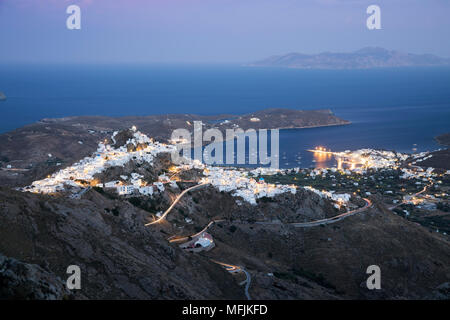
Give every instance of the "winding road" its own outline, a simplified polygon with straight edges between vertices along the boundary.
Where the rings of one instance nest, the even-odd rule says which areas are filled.
[[[425,186],[424,189],[412,195],[412,197],[415,197],[425,192],[428,188],[429,187],[433,186],[433,183],[429,183],[431,184]],[[390,210],[392,210],[403,204],[404,204],[408,201],[402,200],[401,202],[393,206],[388,208]]]
[[[295,227],[310,227],[328,224],[330,224],[344,219],[355,214],[360,213],[366,210],[372,206],[372,201],[366,198],[363,198],[366,202],[365,206],[354,210],[349,211],[333,217],[314,221],[310,222],[300,223],[291,223],[289,224]]]
[[[188,192],[198,188],[200,188],[204,186],[210,184],[208,183],[201,183],[203,184],[196,185],[185,190],[179,194],[175,200],[171,205],[163,214],[160,218],[156,220],[149,223],[145,224],[145,226],[156,224],[166,219],[166,217],[183,196]]]
[[[363,198],[366,203],[364,207],[349,211],[331,218],[323,219],[310,222],[300,223],[291,223],[289,224],[295,227],[310,227],[333,223],[341,220],[345,218],[364,211],[373,205],[370,199]],[[243,273],[246,275],[246,279],[241,284],[241,285],[245,284],[245,295],[248,300],[251,300],[249,290],[251,283],[251,276],[249,272],[240,266],[225,263],[210,259],[211,261],[226,268],[227,271],[231,273]],[[185,190],[177,196],[176,200],[172,204],[164,213],[160,218],[152,222],[145,224],[145,226],[156,224],[166,219],[168,214],[185,194],[190,191],[204,186],[210,183],[205,183],[196,185]],[[169,242],[180,242],[192,239],[199,236],[215,223],[225,221],[224,220],[214,220],[208,223],[208,225],[199,232],[190,236],[177,238],[176,236],[168,239]],[[280,224],[282,223],[270,222],[256,222],[260,224]]]
[[[295,227],[301,228],[302,227],[312,227],[321,225],[330,224],[344,219],[355,214],[360,213],[366,210],[372,206],[373,205],[371,200],[364,198],[365,202],[366,202],[365,206],[354,210],[349,211],[333,217],[324,219],[317,220],[309,222],[297,223],[289,223],[286,225],[291,225]],[[279,225],[284,223],[280,222],[257,222],[255,223],[260,224],[271,225],[275,224]]]

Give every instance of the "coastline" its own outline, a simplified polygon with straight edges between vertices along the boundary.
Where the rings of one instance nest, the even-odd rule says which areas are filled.
[[[348,123],[333,124],[319,125],[310,126],[294,127],[284,127],[268,129],[266,130],[286,130],[305,129],[315,129],[313,128],[327,127],[340,126],[349,125],[353,123],[350,121],[346,122]],[[226,138],[219,140],[213,142],[225,142],[230,140],[232,139],[225,139]],[[211,142],[209,141],[203,141],[203,146],[204,146]],[[233,140],[235,138],[234,136]],[[224,137],[226,136],[225,134]]]
[[[347,123],[330,124],[318,125],[309,126],[295,127],[287,127],[275,128],[276,130],[280,130],[297,129],[307,129],[323,127],[340,126],[349,125],[353,123],[350,121],[345,122]]]

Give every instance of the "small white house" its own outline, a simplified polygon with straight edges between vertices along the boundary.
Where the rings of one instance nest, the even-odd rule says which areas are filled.
[[[155,182],[154,184],[158,189],[160,192],[164,192],[165,188],[164,189],[164,184],[160,182]]]
[[[106,182],[104,185],[105,188],[114,188],[119,186],[117,185],[121,182],[117,180],[114,181]]]
[[[132,194],[134,191],[134,186],[130,185],[125,185],[127,186],[122,185],[117,187],[117,193],[120,195],[125,195]]]
[[[196,241],[194,245],[195,247],[202,246],[203,248],[207,248],[208,247],[212,244],[212,240],[208,238],[204,237],[201,237]]]
[[[142,186],[144,187],[139,187],[139,189],[138,189],[141,194],[146,195],[150,195],[150,196],[152,195],[154,190],[153,187],[154,186]]]

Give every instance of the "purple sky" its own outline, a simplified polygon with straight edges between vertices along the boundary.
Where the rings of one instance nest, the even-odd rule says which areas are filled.
[[[325,51],[353,51],[365,46],[377,46],[414,53],[431,53],[450,58],[450,1],[444,0],[267,0],[0,0],[0,62],[114,63],[186,62],[191,63],[245,63],[272,55],[292,52],[315,53]],[[79,4],[82,10],[82,29],[78,31],[67,30],[65,23],[67,18],[66,9],[69,4]],[[371,4],[378,4],[382,11],[382,30],[368,31],[365,25],[367,7]]]

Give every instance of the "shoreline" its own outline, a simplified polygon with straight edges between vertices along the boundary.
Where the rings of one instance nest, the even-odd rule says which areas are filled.
[[[288,127],[269,129],[265,129],[268,130],[286,130],[305,129],[309,129],[325,127],[341,126],[353,124],[349,120],[348,123],[335,124],[319,125],[314,126],[294,127]],[[230,139],[220,139],[222,140],[217,139],[219,140],[214,140],[213,143],[216,142],[226,142],[232,140]],[[210,141],[203,141],[202,147],[212,142]],[[265,130],[263,129],[255,129],[256,133],[259,130]],[[237,129],[241,129],[245,131],[244,129],[240,128],[235,128]],[[233,137],[233,141],[235,138],[237,137]],[[193,149],[195,148],[190,148]]]
[[[339,126],[349,125],[353,123],[351,121],[347,121],[346,123],[333,124],[315,125],[311,126],[295,127],[288,127],[276,128],[273,130],[281,130],[298,129],[307,129],[324,127]]]

